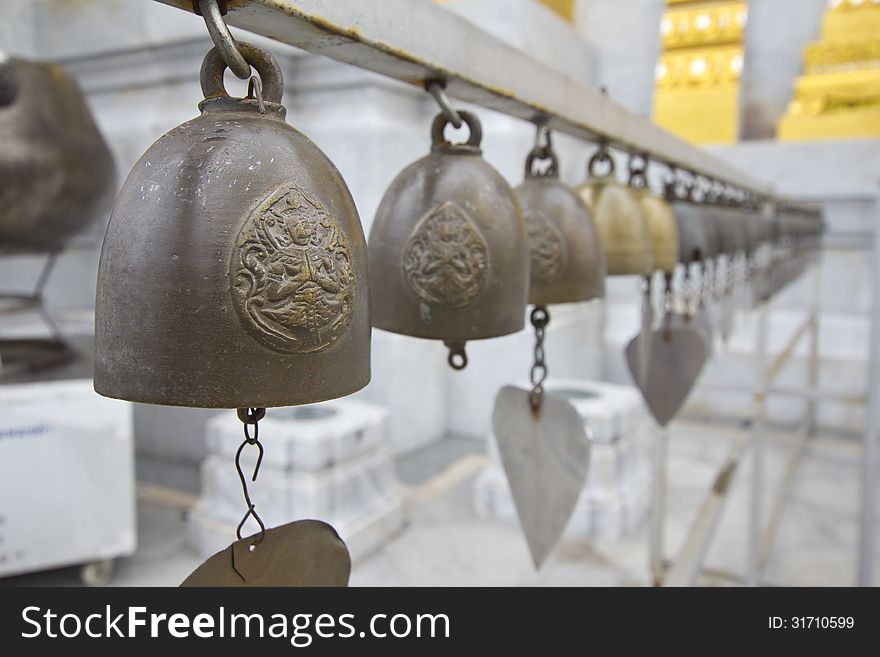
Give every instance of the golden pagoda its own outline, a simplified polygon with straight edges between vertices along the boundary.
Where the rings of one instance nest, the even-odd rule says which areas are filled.
[[[831,0],[824,16],[820,40],[809,44],[804,50],[804,74],[796,79],[792,100],[777,129],[778,139],[787,141],[812,139],[880,136],[880,0]]]
[[[739,101],[743,59],[745,29],[747,21],[747,2],[740,0],[667,0],[667,9],[662,18],[660,27],[662,51],[656,67],[653,118],[654,122],[691,142],[699,144],[728,144],[737,141],[739,133]]]

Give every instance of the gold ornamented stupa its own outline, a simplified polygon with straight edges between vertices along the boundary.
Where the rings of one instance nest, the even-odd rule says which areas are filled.
[[[739,101],[747,10],[747,2],[740,0],[667,0],[667,8],[660,25],[662,51],[657,64],[653,116],[655,123],[696,144],[727,144],[737,141],[739,132]]]
[[[784,141],[855,137],[880,137],[880,0],[831,0],[823,19],[820,41],[809,43],[804,52],[804,74],[797,78],[789,107],[777,127],[778,138]]]

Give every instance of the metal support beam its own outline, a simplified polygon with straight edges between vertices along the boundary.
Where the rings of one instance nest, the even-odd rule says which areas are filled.
[[[666,507],[668,484],[667,478],[669,433],[668,427],[659,427],[655,437],[654,470],[654,491],[650,520],[650,563],[654,586],[661,586],[664,580],[666,568],[665,543]]]
[[[408,83],[422,87],[430,80],[445,80],[447,95],[528,121],[545,123],[552,129],[591,141],[606,139],[611,146],[648,155],[651,159],[765,195],[772,195],[772,188],[664,130],[603,96],[598,90],[584,86],[492,36],[464,18],[428,0],[228,0],[227,24]],[[193,0],[156,0],[191,12]]]
[[[879,220],[874,222],[873,253],[873,301],[871,325],[871,339],[869,369],[869,394],[862,460],[862,474],[860,538],[857,573],[857,583],[861,586],[873,586],[873,574],[874,548],[876,537],[876,509],[877,493],[876,482],[877,468],[878,412],[880,412],[880,363],[880,195],[876,195],[875,210]]]

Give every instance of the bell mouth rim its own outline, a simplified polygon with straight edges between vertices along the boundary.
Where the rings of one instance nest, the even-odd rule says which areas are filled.
[[[136,391],[123,389],[105,380],[105,376],[96,369],[93,379],[93,389],[99,395],[107,398],[149,405],[184,408],[196,408],[214,410],[221,410],[254,407],[271,408],[286,408],[331,401],[352,395],[360,391],[368,385],[372,378],[371,368],[366,372],[351,378],[350,384],[333,391],[300,397],[299,399],[269,399],[262,395],[244,396],[219,400],[208,403],[193,401],[193,395],[184,393],[168,396],[148,394],[140,394]]]
[[[252,113],[283,121],[286,117],[286,109],[282,104],[268,101],[263,102],[264,111],[261,112],[257,100],[248,98],[238,98],[226,96],[213,96],[199,101],[198,108],[202,113],[215,112],[237,112]]]

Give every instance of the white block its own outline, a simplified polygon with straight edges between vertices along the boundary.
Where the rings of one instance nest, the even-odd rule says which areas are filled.
[[[352,399],[340,399],[333,401],[295,407],[270,409],[259,425],[261,441],[265,448],[262,468],[315,471],[355,458],[382,445],[387,411],[381,407]],[[207,424],[207,445],[210,453],[233,458],[243,439],[242,425],[234,411],[220,413]]]
[[[369,454],[336,466],[313,472],[286,471],[268,467],[264,460],[256,482],[248,482],[249,491],[259,513],[267,524],[276,525],[296,519],[315,518],[336,522],[356,518],[382,501],[393,499],[398,495],[398,485],[390,451],[382,447]],[[201,501],[216,517],[239,520],[246,508],[240,484],[231,458],[211,454],[203,464]],[[245,462],[243,458],[243,469],[246,474],[252,471],[253,461]]]
[[[136,548],[135,490],[131,404],[98,396],[87,379],[0,386],[0,462],[2,469],[0,480],[0,576],[103,560],[131,554]]]
[[[548,391],[566,396],[571,402],[587,424],[596,443],[609,443],[638,430],[647,417],[640,395],[634,387],[593,381],[556,379],[550,382],[546,387]]]

